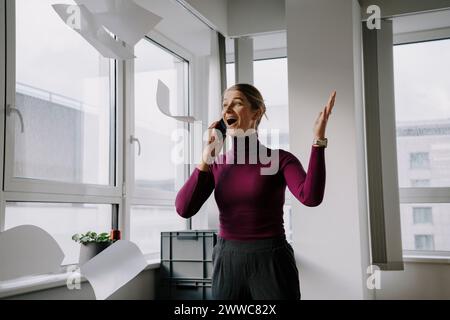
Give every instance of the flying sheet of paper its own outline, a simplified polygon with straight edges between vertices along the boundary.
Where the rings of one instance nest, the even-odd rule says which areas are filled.
[[[78,6],[61,4],[56,4],[52,6],[61,19],[72,29],[78,33],[100,53],[107,58],[122,60],[126,60],[135,58],[131,48],[122,44],[114,39],[97,20],[93,14],[83,5]],[[79,8],[79,24],[73,22],[74,9]]]
[[[104,300],[139,274],[147,265],[145,258],[137,245],[129,241],[121,240],[116,242],[87,262],[80,267],[80,272],[89,282],[93,288],[97,300]]]
[[[193,117],[187,116],[173,116],[170,111],[170,91],[168,87],[160,80],[158,80],[157,95],[156,99],[157,101],[157,105],[159,109],[163,114],[176,120],[191,123],[193,123],[197,120]]]
[[[60,272],[61,264],[65,256],[62,250],[58,244],[50,234],[38,227],[29,225],[25,225],[16,227],[0,233],[0,281],[5,281],[26,276],[48,274]]]
[[[98,0],[94,1],[90,0],[74,0],[79,5],[84,5],[96,17],[97,21],[118,37],[129,45],[134,46],[152,30],[162,19],[162,18],[138,5],[134,1],[126,0]]]

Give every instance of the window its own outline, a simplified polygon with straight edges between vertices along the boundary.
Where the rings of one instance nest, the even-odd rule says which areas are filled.
[[[266,146],[287,150],[289,150],[289,120],[288,95],[287,58],[276,58],[278,59],[258,60],[254,62],[254,79],[255,85],[261,92],[266,103],[268,120],[264,117],[261,123],[260,128],[262,133],[266,132],[267,136],[261,134],[261,139],[267,142]],[[279,141],[271,141],[272,133],[274,140],[278,134]]]
[[[117,109],[120,104],[116,89],[119,84],[118,69],[115,61],[103,57],[81,37],[65,25],[51,7],[54,1],[15,0],[6,2],[7,52],[5,130],[1,137],[5,144],[4,183],[0,213],[0,231],[23,225],[34,225],[46,231],[58,242],[65,255],[63,265],[78,263],[79,245],[72,240],[72,234],[90,231],[108,232],[117,227],[119,208],[121,201],[121,176],[118,134],[122,128],[117,118]],[[74,2],[63,0],[62,3],[74,4]]]
[[[15,98],[14,109],[7,112],[8,117],[6,173],[7,178],[21,178],[63,182],[77,184],[114,185],[115,150],[114,117],[114,102],[113,94],[114,64],[108,59],[104,58],[81,37],[65,25],[51,7],[54,1],[46,0],[16,0],[16,35]]]
[[[411,187],[429,187],[430,185],[430,180],[428,179],[412,179],[411,182]]]
[[[236,80],[235,69],[235,64],[233,63],[228,63],[226,64],[227,82],[227,89],[236,83],[235,78]]]
[[[187,97],[188,65],[186,61],[162,48],[149,40],[145,39],[136,45],[135,50],[136,59],[135,60],[135,131],[141,147],[141,154],[135,157],[135,182],[137,188],[145,188],[154,192],[165,193],[173,197],[175,192],[184,181],[184,169],[182,165],[176,165],[172,155],[176,141],[173,140],[173,136],[177,131],[185,128],[184,123],[180,122],[161,113],[156,104],[156,95],[158,80],[163,82],[170,88],[170,108],[172,115],[187,115],[188,111]]]
[[[280,148],[280,149],[289,150],[289,121],[287,71],[287,58],[277,58],[273,59],[258,60],[254,61],[254,86],[259,89],[266,103],[267,110],[266,114],[268,118],[264,117],[260,125],[260,138],[263,143],[269,147]],[[230,87],[235,83],[235,76],[234,63],[228,63],[226,68],[227,72],[227,86]],[[271,141],[271,136],[272,132],[276,140],[278,135],[279,141]]]
[[[448,196],[450,189],[450,116],[448,107],[450,80],[446,71],[450,69],[450,62],[447,58],[450,54],[450,39],[394,45],[394,52],[395,94],[397,131],[397,151],[401,209],[402,239],[403,247],[406,252],[417,250],[441,252],[447,256],[450,251],[450,200]]]
[[[433,250],[444,252],[450,251],[450,204],[445,203],[403,203],[400,205],[401,215],[402,237],[403,249],[408,252],[416,250],[415,239],[415,235],[419,234],[432,234],[434,239]]]
[[[450,187],[450,115],[447,102],[450,101],[450,79],[447,74],[450,69],[450,62],[447,57],[450,53],[450,39],[441,40],[399,45],[394,46],[395,97],[397,129],[397,144],[399,183],[400,188],[414,187],[410,182],[414,180],[429,180],[429,187]]]
[[[413,169],[428,169],[430,166],[429,158],[429,154],[426,152],[420,152],[416,153],[411,153],[410,156],[410,168]]]
[[[431,224],[433,223],[432,214],[432,208],[430,207],[414,207],[413,210],[413,218],[414,224]]]
[[[159,258],[160,246],[160,231],[170,231],[185,230],[187,226],[186,221],[177,214],[174,206],[176,193],[183,184],[187,168],[184,164],[177,164],[173,158],[174,148],[177,142],[173,137],[178,131],[183,133],[184,141],[188,140],[184,130],[186,125],[163,114],[156,104],[156,96],[158,80],[164,82],[170,88],[170,110],[172,115],[188,115],[188,62],[152,41],[145,39],[139,42],[135,48],[135,70],[134,74],[135,82],[135,137],[139,139],[141,152],[139,156],[137,152],[134,157],[135,168],[134,172],[135,182],[135,198],[131,207],[130,220],[130,232],[131,238],[149,258]],[[155,205],[164,201],[165,206]],[[140,200],[145,197],[144,203]]]
[[[186,221],[178,216],[174,208],[170,207],[134,206],[131,209],[131,225],[130,227],[131,241],[135,242],[144,253],[150,258],[159,259],[160,257],[160,248],[161,232],[170,231],[178,231],[186,229]]]
[[[83,204],[68,204],[46,203],[29,203],[7,202],[6,209],[5,230],[13,228],[24,224],[36,226],[48,232],[57,242],[65,254],[63,265],[74,264],[78,263],[80,245],[70,238],[76,233],[85,233],[88,231],[94,231],[98,233],[106,232],[110,232],[112,225],[112,205]]]
[[[283,214],[284,227],[287,241],[291,243],[293,241],[292,222],[292,206],[290,205],[285,205],[283,209],[284,215]]]
[[[433,235],[415,235],[415,249],[418,250],[434,250],[434,240]]]
[[[53,236],[66,254],[65,265],[78,262],[79,246],[71,238],[73,234],[91,231],[108,232],[122,222],[121,229],[125,238],[136,242],[144,253],[159,257],[159,232],[186,229],[187,221],[177,215],[174,205],[175,194],[184,182],[190,166],[186,164],[177,164],[172,158],[174,147],[179,141],[174,140],[175,132],[188,132],[189,126],[162,114],[156,106],[157,80],[162,80],[170,89],[170,112],[174,115],[189,115],[189,78],[190,64],[195,58],[196,91],[203,93],[208,87],[208,76],[203,76],[210,66],[209,51],[211,29],[175,3],[167,2],[163,6],[148,4],[142,5],[163,17],[166,22],[150,33],[155,41],[145,38],[135,47],[136,60],[124,62],[106,59],[78,34],[66,26],[52,8],[53,0],[17,0],[4,2],[0,5],[2,30],[6,30],[6,70],[0,76],[6,79],[6,121],[0,137],[5,146],[4,187],[1,191],[0,231],[27,224],[42,228]],[[136,139],[136,156],[127,153],[131,133]],[[184,13],[183,23],[175,33],[173,27]],[[62,0],[58,3],[75,4],[74,0]],[[208,107],[203,105],[197,111],[200,115]],[[188,136],[184,136],[189,153],[190,143]],[[132,188],[122,188],[124,179]],[[193,97],[194,102],[204,97]]]

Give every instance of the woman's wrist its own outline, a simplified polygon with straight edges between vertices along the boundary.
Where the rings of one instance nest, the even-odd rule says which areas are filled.
[[[202,161],[197,167],[200,171],[207,172],[209,172],[209,167],[207,163],[206,165],[206,163]]]

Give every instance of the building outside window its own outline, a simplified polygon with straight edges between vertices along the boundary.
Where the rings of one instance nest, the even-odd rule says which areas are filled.
[[[415,249],[418,250],[426,250],[430,251],[434,250],[434,239],[433,235],[415,235]]]
[[[450,99],[450,79],[446,70],[450,70],[450,39],[394,45],[394,52],[395,96],[397,129],[397,151],[400,195],[401,221],[403,249],[407,251],[421,250],[446,252],[450,255],[450,199],[440,195],[448,194],[450,190],[450,111],[448,103]]]
[[[414,207],[413,210],[413,223],[416,224],[431,224],[433,223],[432,214],[432,207]]]
[[[413,169],[427,169],[430,167],[429,154],[430,153],[424,152],[419,152],[415,153],[411,153],[410,156],[410,168]]]
[[[411,187],[430,187],[430,180],[428,179],[412,179],[411,182]]]

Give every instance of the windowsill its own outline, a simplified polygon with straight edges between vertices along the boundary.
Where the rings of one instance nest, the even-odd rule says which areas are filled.
[[[450,264],[450,256],[442,256],[422,255],[414,255],[410,254],[404,256],[403,259],[405,263],[421,263],[440,264]]]
[[[25,277],[7,281],[0,282],[0,299],[14,296],[58,287],[66,286],[69,276],[74,273],[68,272],[64,272],[66,273],[43,275]],[[160,267],[160,259],[153,259],[151,260],[147,260],[147,267],[142,271],[157,269]],[[81,279],[81,283],[85,282],[88,280],[82,276]]]

